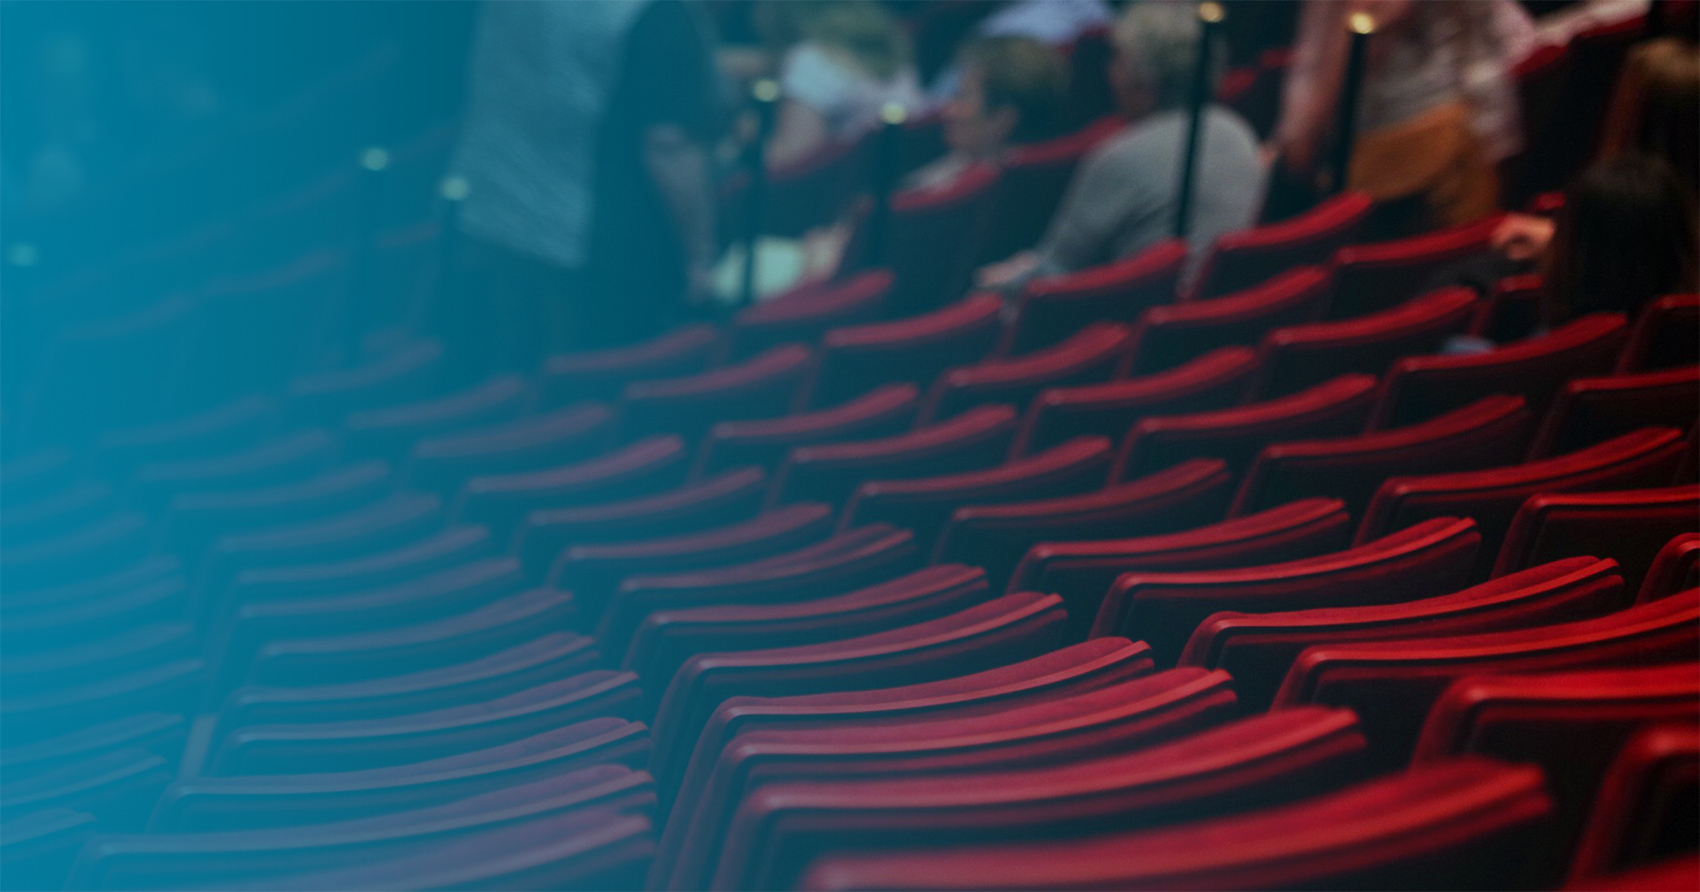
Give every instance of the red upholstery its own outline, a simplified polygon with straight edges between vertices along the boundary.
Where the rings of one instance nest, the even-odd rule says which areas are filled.
[[[636,632],[655,611],[671,608],[780,602],[831,596],[886,580],[918,567],[921,556],[910,533],[884,524],[871,524],[797,549],[734,565],[668,574],[641,574],[628,577],[614,594],[597,625],[597,638],[603,649],[614,660],[631,657]],[[663,672],[646,679],[653,700],[661,694],[685,654],[676,654]]]
[[[808,406],[831,406],[857,396],[874,385],[890,382],[907,382],[923,388],[947,368],[979,362],[992,350],[1001,329],[1001,303],[995,294],[977,294],[929,313],[895,321],[831,329],[823,337],[818,373],[809,390]]]
[[[247,570],[311,565],[344,560],[401,546],[440,529],[445,521],[442,500],[436,495],[396,495],[379,502],[330,517],[248,532],[225,535],[215,542],[202,561],[195,584],[215,598],[234,579]]]
[[[995,588],[1002,589],[1024,554],[1037,544],[1074,541],[1135,532],[1146,534],[1194,528],[1221,516],[1230,481],[1223,465],[1217,460],[1196,459],[1133,481],[1075,495],[1001,504],[968,505],[952,511],[932,555],[935,562],[956,561],[984,567]]]
[[[1094,321],[1134,322],[1145,308],[1172,302],[1188,251],[1180,240],[1168,240],[1129,258],[1062,276],[1032,280],[1021,293],[1016,316],[999,347],[1000,355],[1013,356],[1056,343]]]
[[[590,618],[595,618],[624,578],[642,573],[669,572],[733,564],[773,555],[821,540],[830,532],[831,510],[827,505],[803,503],[768,512],[744,522],[692,533],[610,543],[577,545],[560,554],[551,568],[548,577],[551,584],[566,583]]]
[[[1223,720],[1232,702],[1225,675],[1182,670],[1135,680],[1043,704],[973,717],[874,728],[760,732],[741,735],[738,747],[722,757],[722,770],[751,778],[751,782],[723,786],[724,799],[712,798],[702,804],[711,823],[732,806],[711,888],[787,888],[821,838],[798,826],[785,793],[804,793],[843,781],[926,783],[930,775],[960,774],[1082,760],[1150,746]]]
[[[1333,286],[1328,313],[1330,318],[1350,318],[1389,309],[1418,296],[1434,274],[1446,265],[1489,250],[1488,239],[1501,218],[1498,214],[1477,222],[1437,232],[1394,241],[1343,247],[1333,257]]]
[[[1146,675],[1152,670],[1145,645],[1121,639],[1104,638],[1065,647],[1027,660],[959,676],[883,689],[773,697],[732,697],[716,710],[698,740],[684,742],[690,757],[676,796],[678,802],[700,802],[709,786],[724,783],[724,775],[716,770],[722,754],[740,735],[766,729],[852,727],[894,723],[905,724],[926,718],[980,714],[1055,699]],[[670,821],[663,833],[649,887],[692,890],[708,884],[700,874],[711,866],[714,849],[703,840],[718,834],[721,824],[696,820],[698,813],[675,811],[682,817]],[[666,794],[672,786],[664,783],[661,790]],[[658,757],[657,764],[672,761]]]
[[[376,455],[405,452],[412,442],[425,437],[515,420],[524,410],[530,399],[530,389],[525,379],[519,376],[502,376],[470,389],[419,402],[360,411],[350,414],[343,424],[350,445],[358,451]]]
[[[1436,418],[1403,428],[1338,439],[1279,443],[1263,449],[1246,474],[1230,513],[1238,516],[1312,494],[1343,499],[1352,515],[1360,517],[1373,494],[1384,480],[1397,474],[1454,472],[1509,465],[1521,459],[1532,421],[1521,396],[1490,396]]]
[[[1700,325],[1700,294],[1666,296],[1655,301],[1641,310],[1616,370],[1624,373],[1700,364],[1700,349],[1695,346],[1693,334]]]
[[[713,426],[703,440],[693,467],[693,476],[702,476],[742,464],[755,464],[770,470],[776,468],[792,448],[804,445],[893,435],[910,428],[920,404],[919,390],[912,384],[894,383],[877,387],[856,398],[829,408],[795,413],[772,419],[721,422]]]
[[[794,884],[796,869],[815,857],[834,852],[895,852],[923,846],[1024,842],[1038,836],[1066,835],[1085,826],[1096,832],[1129,830],[1267,805],[1323,791],[1351,776],[1352,761],[1363,745],[1350,712],[1304,708],[1251,718],[1140,750],[1049,765],[940,774],[914,778],[835,776],[828,779],[768,780],[743,795],[719,860],[718,882],[726,886],[775,888]],[[820,823],[801,820],[804,814],[818,816]]]
[[[1209,616],[1189,637],[1178,664],[1226,670],[1236,679],[1235,689],[1248,708],[1266,709],[1296,658],[1306,647],[1427,636],[1475,634],[1592,618],[1622,605],[1623,587],[1614,562],[1575,558],[1536,567],[1454,593],[1389,604],[1331,607],[1255,613],[1226,611]]]
[[[1245,288],[1208,299],[1152,307],[1141,316],[1137,326],[1132,373],[1148,373],[1177,366],[1224,345],[1256,346],[1267,332],[1275,328],[1312,322],[1320,313],[1328,282],[1327,270],[1317,266],[1296,267]]]
[[[1120,480],[1149,473],[1191,457],[1222,458],[1235,476],[1245,469],[1266,445],[1283,440],[1344,436],[1361,430],[1372,404],[1375,380],[1368,375],[1343,375],[1294,394],[1234,408],[1183,415],[1148,417],[1138,422],[1121,443],[1111,480]]]
[[[1680,591],[1695,587],[1700,581],[1695,568],[1700,565],[1700,533],[1687,533],[1674,538],[1659,551],[1649,568],[1636,600],[1637,605],[1673,595]]]
[[[781,416],[798,405],[803,383],[813,370],[814,356],[808,348],[793,344],[775,347],[741,363],[687,377],[643,381],[627,384],[622,393],[622,426],[630,436],[675,432],[693,440],[720,421]]]
[[[1617,668],[1555,673],[1466,676],[1451,684],[1435,702],[1423,725],[1412,760],[1414,764],[1441,761],[1458,754],[1476,754],[1542,766],[1559,806],[1542,851],[1574,853],[1603,776],[1627,739],[1651,722],[1700,722],[1700,675],[1693,664],[1677,664],[1640,668]],[[1565,858],[1542,859],[1533,876],[1542,886],[1553,887],[1564,877]],[[1623,821],[1618,828],[1627,829],[1634,822]]]
[[[1421,421],[1489,394],[1508,392],[1523,395],[1534,412],[1544,412],[1552,397],[1570,378],[1606,374],[1622,345],[1625,332],[1623,318],[1616,314],[1593,314],[1576,320],[1548,334],[1479,354],[1440,356],[1409,356],[1394,363],[1383,385],[1371,426],[1390,427]]]
[[[1242,518],[1175,532],[1129,538],[1072,542],[1042,542],[1030,548],[1012,575],[1008,590],[1042,590],[1060,593],[1069,607],[1071,640],[1085,635],[1093,623],[1106,590],[1123,573],[1142,571],[1176,571],[1227,568],[1310,557],[1342,546],[1348,534],[1349,520],[1338,500],[1310,499]]]
[[[861,139],[828,141],[809,155],[781,167],[771,167],[767,172],[767,194],[763,209],[762,231],[795,238],[816,227],[834,222],[864,186],[874,146],[871,135]],[[741,213],[745,207],[743,194],[729,196],[728,206]]]
[[[1700,790],[1700,732],[1691,713],[1673,722],[1646,728],[1630,738],[1606,772],[1577,848],[1571,871],[1571,882],[1585,882],[1587,878],[1620,872],[1688,852],[1693,819],[1689,805]]]
[[[1423,519],[1444,514],[1473,517],[1480,526],[1483,538],[1484,571],[1492,554],[1496,555],[1514,513],[1528,497],[1535,494],[1655,486],[1668,481],[1683,449],[1677,431],[1651,427],[1578,452],[1540,461],[1485,470],[1387,479],[1375,493],[1359,527],[1355,540],[1361,543]]]
[[[1090,492],[1101,486],[1110,464],[1110,442],[1103,437],[1083,437],[995,468],[904,480],[875,480],[861,484],[850,497],[839,520],[841,530],[863,523],[883,521],[913,530],[921,547],[929,553],[954,512],[968,506],[1027,499],[1068,497]]]
[[[992,467],[1006,454],[1016,426],[1015,411],[1007,406],[981,406],[940,422],[884,439],[802,446],[793,450],[777,474],[770,495],[770,505],[805,498],[838,502],[850,495],[861,482],[874,479],[904,479],[954,471],[962,471]]]
[[[686,752],[720,704],[735,696],[779,696],[888,687],[898,682],[915,683],[971,673],[1033,657],[1056,648],[1063,619],[1061,600],[1053,596],[1018,592],[937,619],[838,642],[763,650],[698,655],[688,660],[674,676],[660,704],[654,723],[657,740],[669,740],[669,748],[657,751],[650,768],[664,786],[677,784],[690,754]]]
[[[722,347],[721,335],[715,327],[705,324],[675,328],[650,340],[627,346],[553,356],[545,361],[540,385],[545,403],[559,405],[587,398],[610,399],[617,397],[626,384],[634,381],[694,374],[705,370]]]
[[[952,416],[973,405],[994,402],[1024,405],[1043,388],[1101,382],[1114,377],[1125,362],[1132,336],[1126,326],[1113,323],[1092,323],[1062,342],[1012,359],[995,360],[949,370],[941,375],[930,388],[920,414],[921,423]]]
[[[1045,388],[1027,406],[1011,455],[1020,456],[1058,443],[1073,436],[1094,434],[1120,438],[1136,421],[1149,415],[1169,415],[1223,409],[1238,403],[1256,366],[1254,353],[1244,348],[1227,347],[1212,351],[1172,370],[1090,386]]]
[[[931,311],[960,298],[968,289],[974,262],[993,218],[1001,172],[995,165],[981,164],[942,191],[911,190],[892,194],[880,265],[892,269],[896,281],[888,300],[888,313],[900,317]],[[864,216],[846,247],[844,271],[868,267],[871,248],[869,230]]]
[[[1696,659],[1700,644],[1693,631],[1700,614],[1700,593],[1690,592],[1598,618],[1550,626],[1457,637],[1419,637],[1397,642],[1327,645],[1306,649],[1293,665],[1273,703],[1279,708],[1306,703],[1346,706],[1358,713],[1379,766],[1400,765],[1409,757],[1425,714],[1449,681],[1472,674],[1551,671],[1645,665]]]
[[[1372,202],[1366,194],[1346,192],[1322,202],[1303,214],[1278,222],[1220,236],[1205,256],[1190,296],[1191,300],[1207,299],[1251,289],[1299,266],[1328,263],[1339,248],[1352,242],[1360,226],[1369,214]]]
[[[454,510],[460,518],[490,525],[504,535],[534,510],[646,495],[677,485],[683,480],[687,455],[685,444],[676,436],[660,436],[641,440],[603,456],[540,471],[474,477],[462,487]]]
[[[1118,577],[1105,595],[1092,628],[1094,635],[1133,633],[1150,644],[1159,665],[1173,664],[1200,623],[1217,611],[1259,612],[1384,604],[1455,591],[1466,583],[1480,540],[1470,520],[1439,519],[1345,551],[1283,563],[1230,569],[1159,572],[1129,571]]]
[[[1153,830],[1096,833],[1082,837],[915,850],[910,852],[836,855],[815,860],[797,887],[814,890],[1109,888],[1121,889],[1240,888],[1377,888],[1394,885],[1420,870],[1424,884],[1477,888],[1506,888],[1521,858],[1520,834],[1549,815],[1552,805],[1538,769],[1477,759],[1461,760],[1366,782],[1296,803]]]
[[[743,468],[658,493],[614,502],[572,507],[531,510],[520,522],[513,537],[513,552],[519,556],[532,576],[540,578],[560,553],[573,545],[685,533],[748,520],[758,512],[766,487],[766,477],[759,468]]]
[[[732,320],[729,333],[732,357],[747,357],[783,343],[794,342],[813,344],[829,328],[875,321],[881,315],[885,300],[895,281],[889,270],[873,270],[836,283],[818,283],[806,285],[739,311]]]
[[[1400,357],[1437,351],[1447,338],[1465,330],[1475,310],[1475,295],[1468,288],[1446,288],[1362,317],[1299,325],[1268,332],[1259,346],[1260,373],[1251,393],[1265,397],[1284,395],[1344,373],[1383,374]]]
[[[754,603],[694,603],[696,591],[680,588],[692,600],[661,606],[648,614],[636,629],[621,665],[664,688],[684,661],[699,653],[745,650],[818,643],[872,634],[890,628],[923,622],[965,609],[990,597],[983,574],[978,569],[959,565],[937,565],[841,593],[843,586],[809,591],[807,598]],[[893,541],[904,533],[887,531],[882,538]],[[889,546],[871,541],[863,550]]]
[[[468,478],[481,474],[503,474],[534,470],[580,458],[587,458],[603,450],[615,426],[615,416],[606,405],[596,403],[581,403],[570,407],[501,424],[437,436],[415,442],[411,448],[408,478],[413,485],[438,491],[456,491]]]
[[[1631,591],[1638,591],[1660,547],[1672,538],[1700,527],[1700,484],[1655,489],[1581,493],[1545,493],[1528,498],[1513,518],[1494,567],[1494,575],[1502,575],[1530,566],[1582,553],[1613,558],[1620,564],[1625,583]]]
[[[1538,459],[1577,450],[1649,425],[1682,428],[1695,423],[1694,407],[1700,404],[1700,365],[1659,371],[1598,378],[1579,378],[1568,383],[1558,392],[1531,446],[1529,458]]]
[[[279,485],[185,494],[173,497],[159,525],[162,542],[177,552],[198,553],[217,536],[326,516],[371,504],[396,489],[396,480],[387,462],[368,461],[343,465],[303,480]],[[27,541],[34,537],[13,535],[7,538],[9,543],[21,538]],[[17,522],[21,512],[11,512],[11,520]]]
[[[1541,312],[1545,286],[1543,277],[1536,273],[1501,278],[1489,292],[1487,299],[1480,307],[1471,328],[1471,334],[1499,344],[1505,344],[1526,338],[1536,333],[1541,321]]]

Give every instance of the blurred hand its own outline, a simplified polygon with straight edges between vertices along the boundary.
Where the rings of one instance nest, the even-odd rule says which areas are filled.
[[[981,288],[996,288],[1016,280],[1032,272],[1038,264],[1038,254],[1033,251],[1024,251],[1005,260],[982,267],[976,271],[975,278],[976,285]]]
[[[1490,238],[1491,246],[1509,259],[1516,261],[1527,261],[1537,258],[1546,252],[1553,238],[1555,226],[1552,220],[1544,217],[1521,214],[1510,214],[1496,227]]]

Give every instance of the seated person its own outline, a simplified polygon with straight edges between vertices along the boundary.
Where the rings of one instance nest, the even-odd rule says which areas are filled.
[[[781,167],[807,158],[829,142],[853,139],[879,124],[882,108],[894,104],[912,112],[925,106],[908,38],[895,18],[874,0],[821,0],[817,2],[787,2],[774,4],[775,14],[763,17],[782,20],[799,40],[786,49],[779,67],[780,105],[774,132],[767,146],[768,165]]]
[[[940,159],[914,172],[902,185],[906,188],[944,190],[955,184],[965,172],[982,163],[998,163],[1015,146],[1043,141],[1055,135],[1055,121],[1066,99],[1067,67],[1059,53],[1037,40],[1024,37],[980,38],[966,45],[957,56],[962,75],[955,95],[943,110],[944,136],[950,151]]]
[[[1174,221],[1188,119],[1186,107],[1201,27],[1193,5],[1143,1],[1129,7],[1117,22],[1112,35],[1115,53],[1108,72],[1122,112],[1132,123],[1092,152],[1083,162],[1038,249],[983,268],[977,275],[980,286],[1013,288],[1031,277],[1066,273],[1128,257],[1170,237]],[[1196,259],[1222,234],[1252,226],[1263,194],[1265,174],[1254,130],[1233,111],[1211,104],[1203,112],[1188,241]]]

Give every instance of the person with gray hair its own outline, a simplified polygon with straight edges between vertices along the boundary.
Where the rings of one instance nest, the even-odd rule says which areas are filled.
[[[1195,4],[1146,0],[1129,6],[1111,32],[1115,50],[1108,74],[1128,125],[1083,160],[1040,246],[979,270],[978,283],[983,287],[1012,287],[1033,277],[1067,273],[1131,256],[1171,236],[1178,196],[1188,120],[1187,109],[1201,26]],[[1188,242],[1195,260],[1223,233],[1252,226],[1264,193],[1265,171],[1254,130],[1233,111],[1211,103],[1204,107]]]

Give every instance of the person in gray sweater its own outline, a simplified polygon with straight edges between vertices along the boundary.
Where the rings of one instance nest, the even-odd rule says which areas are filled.
[[[1117,21],[1112,36],[1116,52],[1108,73],[1129,126],[1093,151],[1081,164],[1039,248],[980,269],[976,279],[983,288],[1013,288],[1033,277],[1062,274],[1130,256],[1171,236],[1179,190],[1188,118],[1186,106],[1196,58],[1200,26],[1194,4],[1146,1],[1131,5]],[[1204,112],[1187,244],[1196,260],[1220,234],[1253,226],[1263,198],[1266,170],[1253,129],[1235,112],[1211,103]]]

